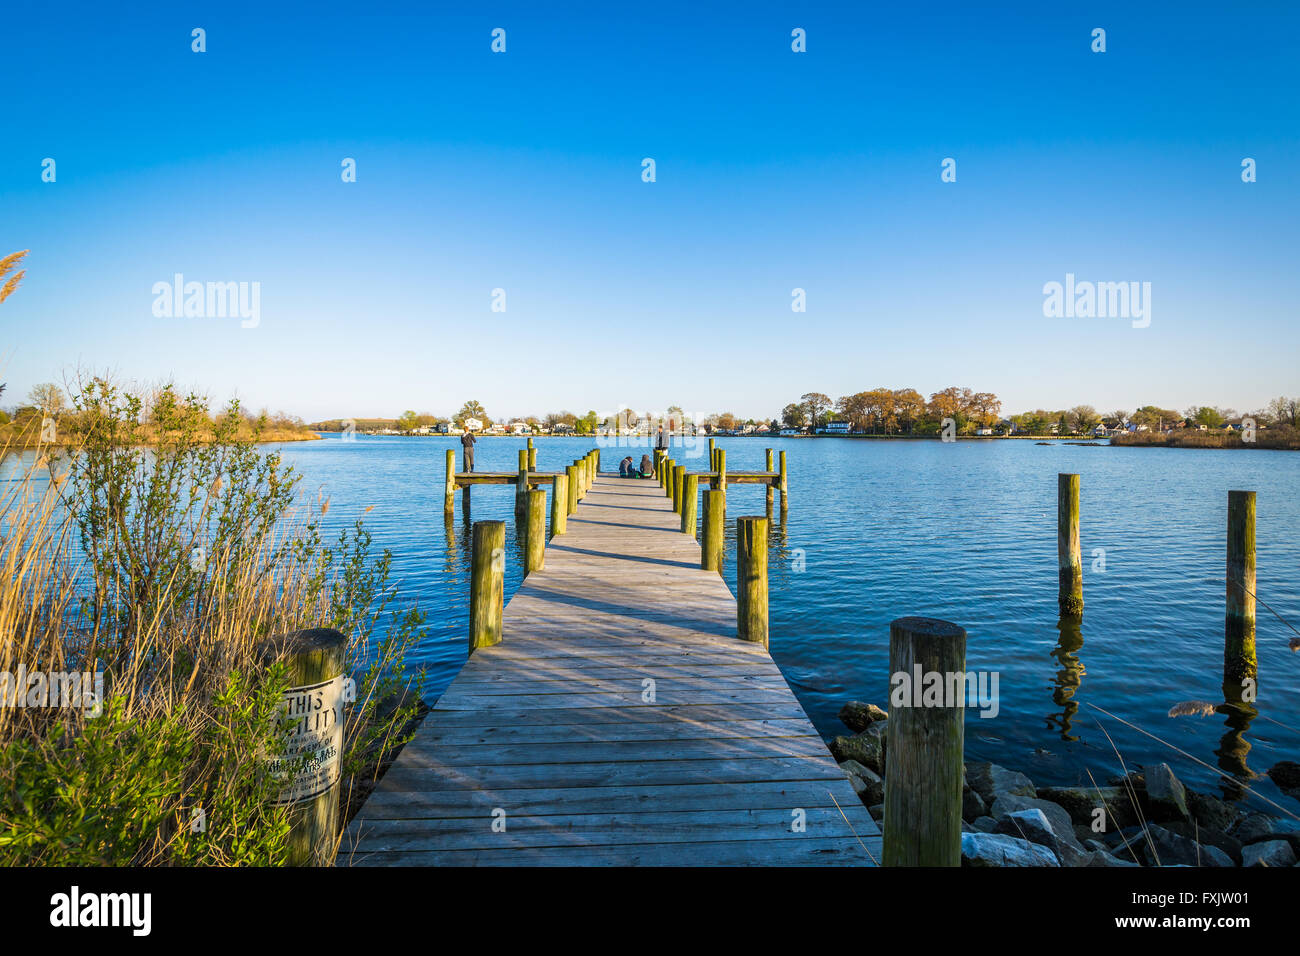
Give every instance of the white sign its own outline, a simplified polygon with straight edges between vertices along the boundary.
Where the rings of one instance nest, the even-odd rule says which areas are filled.
[[[280,758],[271,762],[271,772],[284,780],[284,786],[275,802],[279,804],[289,804],[311,799],[329,789],[340,777],[341,752],[343,747],[343,694],[344,678],[341,674],[332,680],[307,686],[291,688],[285,693],[282,703],[284,713],[293,722],[287,736],[284,753]],[[288,772],[291,766],[304,758],[305,762],[290,779]]]

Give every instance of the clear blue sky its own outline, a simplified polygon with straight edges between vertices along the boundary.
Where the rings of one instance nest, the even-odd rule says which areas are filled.
[[[0,309],[0,378],[9,382],[8,405],[80,364],[139,380],[165,379],[309,418],[452,411],[472,396],[494,416],[630,406],[771,415],[807,390],[839,395],[882,385],[931,392],[953,384],[997,392],[1007,414],[1034,407],[1214,404],[1247,410],[1300,389],[1300,149],[1300,7],[1097,4],[952,5],[592,4],[487,4],[468,14],[430,3],[302,4],[297,13],[226,3],[13,5],[0,32],[0,73],[7,91],[0,129],[0,253],[30,247],[27,281]],[[1072,272],[1082,279],[1152,283],[1150,328],[1121,319],[1045,319],[1042,286]],[[152,285],[181,272],[187,280],[260,282],[260,321],[154,317]],[[507,53],[490,52],[492,28],[507,29]],[[1092,28],[1107,29],[1107,53],[1090,52]],[[191,28],[207,30],[207,53],[191,53]],[[1258,161],[1258,182],[1241,182],[1242,157]],[[342,158],[357,159],[357,183],[340,181]],[[957,159],[957,183],[939,181],[944,157]],[[807,313],[791,313],[792,288],[807,290]],[[792,28],[807,30],[807,53],[790,51]],[[657,160],[657,183],[641,182],[642,158]],[[41,182],[43,158],[57,160],[57,182]],[[506,289],[507,312],[489,311],[496,287]]]

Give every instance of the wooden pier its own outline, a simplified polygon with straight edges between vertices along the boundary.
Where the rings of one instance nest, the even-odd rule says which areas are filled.
[[[345,832],[337,863],[345,865],[872,865],[881,858],[881,834],[762,644],[737,637],[737,602],[718,572],[701,569],[701,547],[659,482],[599,474],[586,480],[585,498],[567,518],[567,529],[547,543],[543,568],[528,575],[503,612],[499,642],[476,649]],[[448,466],[448,489],[482,479],[513,484],[520,476],[456,473]],[[749,478],[717,468],[704,479],[713,485]],[[758,473],[773,487],[778,472]],[[537,473],[542,487],[558,473]]]

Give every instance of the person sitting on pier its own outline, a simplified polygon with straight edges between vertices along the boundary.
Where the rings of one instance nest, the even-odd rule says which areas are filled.
[[[643,478],[653,478],[655,470],[653,462],[650,456],[643,454],[640,465],[640,476]]]
[[[631,456],[627,456],[620,462],[619,471],[620,477],[626,478],[634,476],[633,460]]]

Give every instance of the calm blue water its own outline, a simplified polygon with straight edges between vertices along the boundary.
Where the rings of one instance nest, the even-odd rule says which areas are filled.
[[[1258,608],[1259,713],[1240,739],[1229,737],[1224,716],[1168,718],[1167,709],[1183,699],[1221,701],[1226,503],[1229,488],[1258,492],[1258,596],[1283,618],[1300,628],[1300,453],[1046,445],[1025,441],[971,442],[723,439],[730,470],[762,469],[765,446],[787,450],[791,504],[784,527],[774,522],[770,572],[771,652],[821,733],[844,733],[835,713],[847,698],[888,704],[888,622],[918,613],[952,620],[968,629],[968,669],[999,673],[999,714],[990,720],[968,714],[967,759],[992,759],[1029,774],[1038,784],[1086,782],[1085,767],[1102,780],[1120,768],[1103,726],[1129,765],[1166,760],[1189,784],[1216,790],[1218,777],[1195,761],[1232,768],[1231,749],[1259,774],[1280,759],[1300,760],[1300,656],[1286,647],[1294,633],[1262,605]],[[428,636],[417,661],[430,669],[427,698],[437,698],[466,660],[469,528],[459,497],[452,526],[443,524],[442,487],[446,439],[363,437],[281,445],[284,456],[303,476],[303,494],[329,496],[328,523],[339,528],[363,516],[378,548],[390,548],[402,595],[429,613]],[[1055,519],[1056,473],[1080,472],[1086,612],[1078,632],[1058,630]],[[494,518],[507,522],[507,599],[520,582],[521,552],[513,515],[513,487],[480,486],[472,492],[471,520]],[[524,439],[488,438],[478,443],[477,470],[514,471]],[[591,439],[537,439],[539,469],[559,469],[592,446]],[[763,488],[743,485],[728,489],[729,517],[765,513]],[[1262,778],[1253,785],[1296,813],[1300,807]],[[1187,757],[1098,711],[1098,706],[1187,752]],[[729,523],[727,581],[734,586],[734,525]],[[1105,549],[1105,573],[1091,570],[1097,548]],[[703,469],[703,460],[676,453],[690,467]],[[625,453],[605,450],[606,468]]]
[[[1220,700],[1222,660],[1226,501],[1230,488],[1258,491],[1258,595],[1286,620],[1300,627],[1300,453],[1053,446],[1024,441],[959,442],[723,439],[730,470],[762,469],[765,446],[787,449],[791,505],[784,527],[774,522],[770,580],[771,652],[821,733],[843,733],[835,712],[849,698],[888,703],[888,622],[900,616],[926,613],[968,628],[968,669],[999,672],[999,715],[990,719],[968,716],[967,759],[993,759],[1027,773],[1039,784],[1086,781],[1085,766],[1101,780],[1119,768],[1099,721],[1129,764],[1166,760],[1186,781],[1216,790],[1213,772],[1093,708],[1101,707],[1215,767],[1219,764],[1226,718],[1167,717],[1169,707],[1184,699]],[[466,659],[468,528],[460,500],[449,532],[441,513],[444,452],[455,440],[364,437],[283,445],[284,457],[303,473],[305,489],[330,495],[330,522],[349,522],[362,512],[378,546],[391,548],[404,594],[430,613],[429,636],[420,660],[430,668],[429,700],[441,693]],[[1286,647],[1293,632],[1261,605],[1258,612],[1259,714],[1245,734],[1247,767],[1261,773],[1279,759],[1300,759],[1300,657]],[[1077,634],[1058,630],[1055,519],[1056,474],[1080,472],[1086,612]],[[522,577],[511,486],[481,486],[472,492],[471,518],[508,522],[507,599]],[[478,443],[476,469],[514,471],[523,439],[495,438]],[[560,468],[592,446],[591,439],[537,439],[539,469]],[[763,487],[741,485],[729,489],[729,516],[765,513]],[[1294,810],[1300,809],[1263,779],[1256,788]],[[732,526],[729,522],[727,580],[734,585]],[[1092,571],[1096,548],[1105,549],[1105,573]]]

